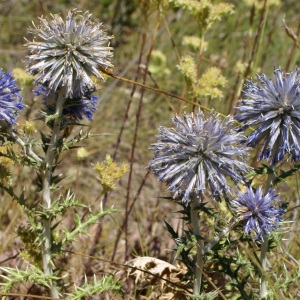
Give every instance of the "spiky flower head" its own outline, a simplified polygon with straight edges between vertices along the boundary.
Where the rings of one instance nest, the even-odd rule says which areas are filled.
[[[242,220],[247,221],[244,227],[246,235],[252,230],[255,234],[254,238],[257,239],[263,240],[263,236],[265,236],[272,231],[272,228],[277,228],[279,222],[282,221],[282,216],[285,211],[280,208],[278,209],[271,203],[275,201],[279,201],[276,194],[274,189],[270,189],[264,196],[261,187],[260,187],[253,191],[252,187],[247,187],[245,194],[238,190],[238,199],[234,200],[230,202],[237,213]]]
[[[65,87],[66,91],[66,97],[73,98],[81,98],[87,91],[92,92],[95,90],[95,85],[91,78],[92,74],[98,78],[103,79],[103,75],[99,69],[103,70],[114,67],[110,61],[113,55],[113,47],[106,46],[112,37],[107,35],[101,23],[91,21],[92,16],[88,11],[81,15],[79,10],[74,9],[67,12],[66,22],[58,15],[51,15],[53,20],[49,21],[42,17],[39,18],[40,23],[37,27],[33,22],[33,28],[29,28],[29,32],[37,37],[38,41],[27,41],[28,54],[26,58],[27,64],[26,70],[33,75],[36,75],[36,82],[45,86],[53,92],[57,91],[60,87]]]
[[[11,73],[4,73],[0,68],[0,120],[3,120],[7,124],[13,125],[16,124],[16,120],[18,116],[20,110],[21,110],[26,106],[22,102],[22,96],[18,93],[21,89],[17,87],[16,83]]]
[[[237,121],[244,122],[243,129],[254,125],[255,129],[248,137],[248,145],[255,148],[261,141],[263,145],[258,160],[267,160],[271,159],[271,165],[275,165],[284,159],[286,153],[291,155],[293,161],[300,159],[300,81],[299,70],[297,67],[294,71],[287,73],[280,69],[274,70],[274,80],[269,79],[266,75],[257,75],[258,83],[250,80],[245,84],[241,99],[237,108],[238,114],[234,117]]]
[[[64,106],[62,113],[63,116],[68,119],[68,123],[77,122],[85,118],[91,121],[93,120],[93,114],[97,109],[98,100],[98,96],[92,94],[87,92],[87,93],[83,94],[81,98],[69,98],[65,99]],[[57,93],[51,92],[43,86],[39,86],[34,92],[35,96],[42,96],[45,106],[45,112],[49,114],[54,114],[55,112]]]
[[[174,194],[174,198],[182,198],[183,202],[187,204],[193,197],[201,196],[207,188],[212,197],[220,201],[223,194],[228,194],[231,189],[226,179],[232,180],[235,184],[242,182],[243,178],[242,174],[250,169],[244,161],[248,149],[239,142],[246,138],[233,128],[233,120],[229,116],[222,120],[219,116],[212,112],[206,118],[200,110],[195,114],[184,114],[180,117],[176,115],[173,119],[173,123],[176,128],[171,128],[159,127],[158,142],[151,147],[155,154],[154,158],[149,162],[149,167],[158,177],[158,181],[164,181],[168,187]]]

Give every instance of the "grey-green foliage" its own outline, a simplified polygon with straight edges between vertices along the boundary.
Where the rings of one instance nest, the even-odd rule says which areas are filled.
[[[28,265],[28,266],[25,270],[21,270],[17,268],[1,267],[0,268],[1,270],[7,274],[8,275],[0,275],[4,280],[4,282],[0,283],[1,288],[2,287],[1,291],[4,292],[9,292],[15,283],[35,282],[34,283],[50,288],[52,281],[56,280],[60,279],[59,278],[53,275],[45,275],[43,271],[33,265]]]
[[[283,264],[284,274],[278,278],[277,283],[276,281],[276,286],[284,291],[288,291],[288,288],[293,284],[299,284],[300,280],[300,266],[298,263],[298,267],[295,272],[292,272],[295,274],[292,274],[291,270],[287,268],[285,264]]]
[[[97,280],[96,276],[94,276],[93,282],[89,283],[88,282],[87,277],[85,277],[85,281],[83,285],[79,287],[80,286],[74,286],[74,293],[68,295],[70,300],[74,300],[87,299],[84,297],[88,297],[106,292],[111,291],[115,292],[121,295],[123,295],[122,288],[121,290],[122,287],[118,280],[113,279],[113,275],[108,275],[110,276],[104,276],[101,280]]]
[[[62,244],[66,243],[67,242],[73,241],[78,234],[88,234],[85,230],[89,225],[96,224],[102,218],[106,215],[116,212],[118,212],[118,210],[117,210],[112,207],[108,209],[104,211],[103,211],[101,207],[100,211],[95,214],[89,212],[89,214],[86,221],[82,221],[82,219],[77,213],[75,216],[75,227],[72,231],[68,231],[68,229],[64,228],[63,229],[65,237],[64,238],[62,242]]]

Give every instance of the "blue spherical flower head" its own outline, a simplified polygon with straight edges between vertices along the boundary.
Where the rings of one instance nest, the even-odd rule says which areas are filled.
[[[21,89],[17,87],[16,83],[11,73],[5,73],[0,69],[0,120],[4,120],[8,124],[12,125],[16,124],[16,120],[18,116],[20,110],[22,110],[26,105],[23,104],[21,95],[18,93]]]
[[[64,107],[63,114],[67,115],[71,119],[75,121],[83,120],[85,118],[84,117],[90,121],[94,120],[93,119],[93,114],[97,109],[98,100],[98,96],[90,94],[91,93],[87,93],[80,99],[67,99],[65,104]]]
[[[42,17],[39,18],[40,22],[39,27],[34,24],[34,27],[29,29],[29,33],[35,35],[40,40],[31,42],[27,41],[28,54],[26,58],[27,64],[27,71],[31,74],[36,76],[35,82],[45,86],[54,92],[63,87],[66,90],[65,97],[74,99],[83,97],[87,91],[90,93],[94,91],[96,87],[92,79],[92,75],[103,80],[103,76],[100,70],[105,70],[113,67],[111,60],[113,53],[113,48],[106,45],[112,37],[107,35],[101,23],[92,21],[92,16],[88,11],[81,15],[79,10],[74,9],[67,12],[66,22],[58,15],[52,15],[52,20],[49,21]]]
[[[236,131],[233,127],[233,120],[229,116],[222,120],[219,116],[212,112],[206,118],[200,110],[195,114],[184,114],[180,117],[176,116],[172,119],[176,128],[171,128],[159,127],[158,142],[151,147],[155,154],[154,158],[149,162],[149,167],[157,176],[159,181],[164,181],[168,187],[174,194],[174,198],[182,198],[183,202],[187,204],[193,196],[202,197],[205,190],[209,191],[210,196],[220,201],[222,195],[230,193],[231,189],[226,179],[232,180],[236,184],[243,181],[243,173],[250,171],[248,166],[243,159],[249,150],[239,142],[245,138],[241,133]]]
[[[260,187],[253,191],[252,187],[247,187],[245,194],[238,190],[238,199],[230,201],[235,211],[236,211],[240,218],[246,222],[246,224],[244,227],[246,235],[251,231],[255,234],[254,238],[256,239],[263,240],[263,236],[265,236],[272,231],[272,228],[277,228],[279,222],[282,221],[283,209],[278,209],[271,203],[279,200],[273,189],[270,189],[266,195],[263,195],[262,188]]]
[[[280,69],[274,70],[274,80],[267,78],[266,75],[257,76],[259,82],[248,81],[244,86],[242,97],[237,108],[238,114],[234,117],[237,121],[244,122],[242,129],[252,126],[257,128],[248,136],[248,145],[255,148],[261,141],[263,145],[258,160],[267,160],[271,159],[271,165],[275,165],[284,159],[286,153],[291,155],[293,161],[300,159],[300,81],[299,70],[297,67],[294,71],[287,73]]]
[[[85,118],[91,121],[93,120],[93,114],[97,109],[98,100],[98,96],[92,94],[86,91],[82,98],[67,98],[64,103],[64,107],[62,112],[63,116],[67,119],[68,123],[76,123],[80,120],[82,120]],[[37,90],[33,90],[36,96],[42,96],[45,105],[45,109],[48,114],[55,114],[55,109],[57,93],[50,92],[48,89],[43,86],[38,86]]]

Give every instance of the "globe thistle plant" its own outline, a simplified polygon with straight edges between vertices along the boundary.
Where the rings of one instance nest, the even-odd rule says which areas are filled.
[[[202,196],[206,188],[210,192],[210,196],[220,201],[222,194],[228,194],[231,190],[229,185],[227,179],[231,180],[236,184],[243,181],[243,174],[250,169],[244,161],[248,149],[239,142],[246,138],[233,128],[233,120],[229,116],[222,120],[212,111],[206,119],[201,111],[195,114],[183,114],[182,117],[176,116],[172,119],[176,128],[171,128],[159,127],[158,142],[151,147],[155,154],[154,158],[150,161],[149,166],[158,177],[158,181],[164,181],[168,187],[174,194],[174,198],[181,197],[184,202],[188,203],[192,196]]]
[[[97,109],[98,100],[98,96],[92,94],[87,92],[80,98],[75,99],[71,98],[67,98],[64,103],[64,107],[62,112],[63,116],[67,118],[69,122],[77,122],[84,119],[84,117],[90,121],[94,120],[93,119],[93,114]],[[45,109],[49,114],[53,114],[55,111],[55,101],[57,97],[57,93],[51,93],[48,89],[43,86],[39,86],[34,92],[35,96],[42,96],[45,105]]]
[[[81,15],[78,10],[74,9],[67,12],[66,22],[58,15],[52,15],[52,20],[48,21],[42,17],[39,18],[40,22],[39,27],[34,24],[34,28],[29,28],[29,33],[35,35],[39,40],[27,41],[28,54],[26,59],[27,63],[27,71],[33,75],[36,75],[36,82],[47,87],[51,92],[55,92],[60,88],[64,86],[66,90],[65,98],[81,98],[88,90],[89,94],[95,90],[95,85],[91,77],[92,75],[103,80],[103,76],[99,69],[105,69],[114,67],[110,61],[113,55],[113,48],[106,45],[112,37],[107,35],[101,24],[91,20],[92,15],[87,12]]]
[[[65,107],[62,113],[68,115],[70,119],[72,119],[75,121],[83,120],[84,117],[90,121],[94,120],[93,119],[93,113],[97,110],[98,98],[100,98],[96,95],[93,95],[89,93],[88,93],[84,95],[82,99],[70,99],[68,98],[65,104]]]
[[[264,196],[261,187],[260,187],[253,191],[252,187],[248,187],[245,193],[238,191],[238,200],[232,200],[231,203],[234,209],[242,220],[247,221],[244,227],[246,235],[251,231],[255,233],[254,239],[263,240],[263,236],[265,236],[272,231],[272,228],[277,228],[278,223],[282,220],[283,209],[278,209],[271,203],[275,201],[279,201],[276,194],[274,189],[270,189]]]
[[[258,160],[267,160],[271,159],[271,165],[275,165],[284,159],[286,153],[291,155],[293,161],[300,159],[300,85],[299,69],[297,67],[294,71],[287,73],[280,69],[274,70],[274,80],[269,79],[266,75],[257,75],[258,82],[254,82],[250,80],[245,84],[241,99],[237,108],[238,112],[234,119],[244,123],[242,129],[252,126],[256,127],[254,131],[248,136],[248,145],[255,148],[261,141],[263,145]]]
[[[18,116],[19,111],[23,109],[26,106],[22,102],[22,96],[18,93],[21,89],[17,87],[16,83],[11,73],[5,73],[0,69],[0,119],[6,123],[12,125],[16,124],[16,120]]]

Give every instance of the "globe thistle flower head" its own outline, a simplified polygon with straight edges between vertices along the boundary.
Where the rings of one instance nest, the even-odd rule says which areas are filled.
[[[299,69],[297,67],[294,71],[287,73],[280,69],[274,70],[274,80],[267,78],[266,75],[257,76],[259,82],[254,82],[250,80],[245,84],[241,99],[237,108],[238,114],[234,117],[237,121],[244,122],[242,129],[252,126],[256,128],[252,133],[248,135],[248,146],[255,147],[262,141],[262,149],[258,158],[260,160],[271,160],[271,165],[275,165],[284,159],[286,154],[291,154],[292,161],[300,160],[300,82]]]
[[[100,79],[104,79],[100,69],[104,70],[113,67],[111,60],[113,53],[113,48],[106,45],[112,37],[107,35],[101,24],[91,20],[92,15],[86,11],[82,16],[78,10],[74,9],[67,12],[66,22],[58,15],[51,15],[53,20],[49,21],[42,17],[39,18],[40,23],[37,27],[33,22],[33,28],[29,28],[29,33],[38,37],[39,41],[27,41],[28,54],[26,58],[27,64],[26,70],[31,74],[36,76],[36,83],[46,86],[52,93],[62,87],[66,87],[66,98],[81,98],[87,91],[90,93],[95,91],[95,85],[91,77],[93,75]]]
[[[81,98],[67,98],[64,103],[64,107],[62,113],[68,120],[68,123],[75,123],[85,118],[92,122],[93,118],[93,114],[97,109],[98,100],[98,96],[94,95],[90,93],[86,92]],[[51,93],[48,89],[43,86],[38,86],[37,90],[34,90],[35,97],[42,96],[45,105],[45,109],[46,113],[51,114],[55,114],[55,108],[57,93]]]
[[[235,211],[236,211],[240,218],[246,222],[244,227],[246,235],[251,231],[255,233],[254,239],[263,240],[263,236],[265,236],[272,231],[272,228],[277,228],[279,222],[282,221],[282,216],[285,211],[282,209],[278,209],[271,203],[274,201],[279,201],[276,194],[274,189],[270,189],[266,195],[263,195],[262,188],[260,187],[253,191],[252,187],[247,187],[245,194],[238,190],[238,199],[230,201]]]
[[[21,89],[17,87],[16,83],[11,73],[4,73],[0,68],[0,118],[1,122],[12,125],[16,124],[16,120],[18,116],[20,110],[27,106],[22,103],[22,96],[18,93]]]
[[[244,160],[245,156],[248,152],[246,147],[239,142],[246,137],[232,128],[233,121],[229,116],[222,120],[219,116],[212,112],[206,118],[200,110],[195,114],[184,114],[180,117],[176,115],[173,119],[174,128],[159,127],[158,142],[152,145],[151,149],[154,151],[155,157],[149,162],[149,167],[157,176],[159,181],[164,181],[168,187],[174,194],[174,198],[182,198],[183,202],[187,204],[194,196],[198,197],[203,195],[206,190],[209,191],[211,197],[220,201],[222,195],[230,193],[231,189],[227,180],[228,178],[236,184],[243,181],[243,173],[247,172],[249,168]]]
[[[63,113],[67,115],[72,119],[75,121],[83,120],[84,117],[90,121],[93,121],[93,114],[97,109],[98,99],[99,97],[95,95],[89,94],[91,93],[87,93],[80,99],[67,99]]]

